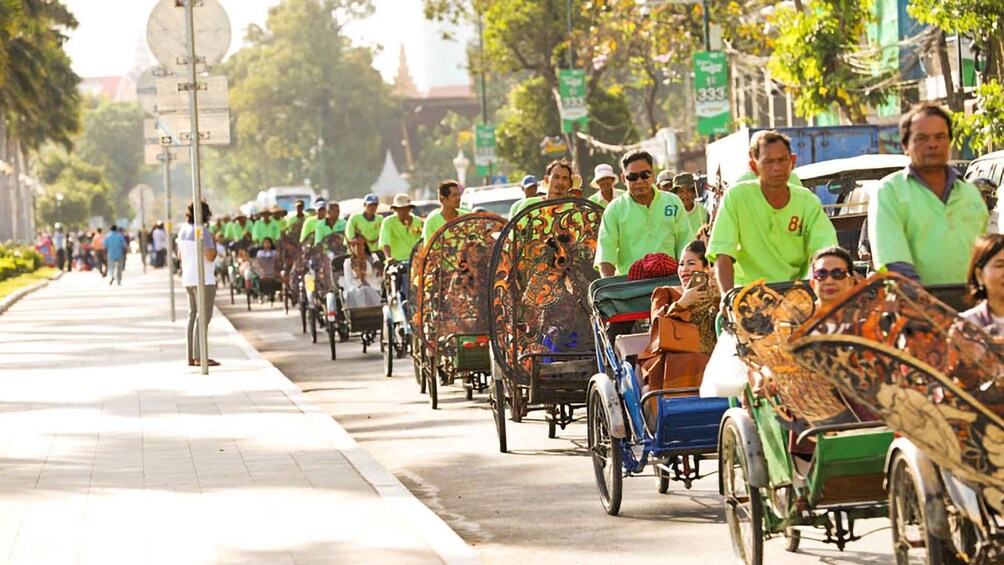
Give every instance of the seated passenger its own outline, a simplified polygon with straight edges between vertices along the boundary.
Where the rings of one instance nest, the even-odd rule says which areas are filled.
[[[259,249],[253,262],[253,267],[257,275],[263,280],[272,280],[278,277],[277,266],[277,257],[272,238],[265,236],[262,241],[262,247]]]
[[[380,305],[381,299],[380,289],[382,282],[377,271],[369,259],[365,238],[356,238],[348,242],[352,255],[344,260],[344,284],[343,289],[345,305],[348,309]]]
[[[649,346],[639,357],[639,366],[642,383],[642,392],[671,388],[692,388],[700,386],[704,370],[716,342],[715,322],[720,300],[716,286],[711,282],[704,241],[696,240],[686,245],[683,250],[677,272],[682,286],[667,286],[656,288],[652,294],[651,310],[652,326]],[[669,350],[664,339],[660,338],[660,329],[669,319],[674,324],[684,324],[696,327],[699,343],[681,343]],[[657,399],[653,399],[644,406],[648,426],[653,428]]]
[[[978,239],[974,247],[967,272],[967,287],[969,299],[977,305],[961,314],[963,318],[979,326],[995,337],[1004,336],[1004,234],[987,234]]]

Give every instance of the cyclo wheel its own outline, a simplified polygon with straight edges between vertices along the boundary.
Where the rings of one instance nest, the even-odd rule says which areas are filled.
[[[393,377],[393,365],[396,352],[394,345],[394,339],[393,322],[385,317],[384,321],[383,332],[383,339],[386,340],[386,347],[383,348],[383,352],[385,369],[385,377]]]
[[[252,289],[248,288],[246,291],[247,310],[251,312],[252,294]]]
[[[592,459],[597,486],[603,507],[609,515],[615,516],[619,513],[622,497],[622,463],[621,440],[612,436],[609,423],[607,419],[602,396],[597,390],[590,390],[587,414],[588,444]]]
[[[289,310],[289,298],[287,289],[284,285],[281,291],[282,293],[284,308],[284,314],[288,316]]]
[[[337,360],[337,348],[335,336],[336,332],[333,321],[328,319],[326,315],[326,324],[325,324],[328,336],[330,350],[331,352],[331,358],[333,361]]]
[[[930,565],[960,563],[942,540],[930,532],[927,526],[927,516],[925,500],[909,462],[902,454],[897,454],[890,467],[889,492],[889,518],[891,523],[894,554],[897,565],[905,565],[918,562],[918,558],[923,557],[922,563]],[[915,550],[913,555],[911,560],[911,550]]]
[[[493,394],[491,401],[491,405],[495,422],[499,445],[500,452],[507,453],[507,441],[505,417],[505,386],[503,380],[499,379],[494,381]]]
[[[434,410],[438,409],[438,374],[439,370],[438,365],[439,359],[438,354],[433,353],[428,369],[425,373],[426,377],[428,394],[429,394],[431,408]]]
[[[668,494],[670,483],[670,476],[668,472],[660,468],[657,464],[653,464],[653,468],[657,479],[659,494]]]
[[[302,333],[307,333],[307,324],[306,301],[301,293],[298,303],[300,313],[302,328]]]
[[[413,334],[412,338],[413,346],[413,363],[415,379],[420,388],[420,393],[425,394],[425,383],[423,375],[424,351],[423,347],[420,341],[418,341],[417,335]]]
[[[311,335],[312,343],[316,343],[317,341],[317,306],[312,304],[310,307],[309,316],[310,333]]]
[[[722,434],[719,452],[721,479],[723,485],[726,520],[730,530],[734,550],[741,562],[747,565],[761,565],[763,560],[763,507],[759,489],[753,489],[748,482],[748,460],[738,428],[734,421],[728,420]]]

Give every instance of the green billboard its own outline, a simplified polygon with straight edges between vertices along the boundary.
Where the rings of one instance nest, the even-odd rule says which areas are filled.
[[[580,69],[559,69],[559,92],[561,100],[562,132],[574,132],[576,124],[579,131],[588,132],[588,112],[586,102],[586,88],[585,71]]]
[[[698,133],[702,135],[725,134],[731,131],[730,125],[731,119],[728,82],[727,59],[723,51],[695,52],[694,59],[695,95]]]

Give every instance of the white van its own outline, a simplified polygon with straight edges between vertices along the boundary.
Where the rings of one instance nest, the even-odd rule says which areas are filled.
[[[504,185],[495,185],[465,188],[461,198],[461,207],[466,208],[474,212],[489,212],[507,218],[510,207],[518,200],[524,198],[523,189],[517,184],[508,184]]]
[[[289,186],[287,187],[272,187],[265,191],[260,191],[256,202],[256,206],[259,211],[269,209],[277,205],[289,212],[295,211],[295,204],[296,200],[301,199],[304,201],[306,209],[310,209],[316,197],[314,189],[308,186]]]

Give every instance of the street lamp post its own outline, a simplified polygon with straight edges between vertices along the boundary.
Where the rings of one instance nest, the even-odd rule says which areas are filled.
[[[466,185],[466,170],[470,164],[470,160],[465,155],[462,149],[459,149],[457,155],[452,161],[457,173],[457,179],[461,186]]]

